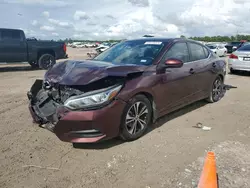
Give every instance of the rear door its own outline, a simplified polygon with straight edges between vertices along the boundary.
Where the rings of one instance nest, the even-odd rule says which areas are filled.
[[[201,44],[194,42],[188,42],[188,45],[190,50],[191,58],[191,62],[193,66],[195,73],[195,80],[193,83],[195,87],[195,89],[193,97],[194,100],[200,99],[206,95],[207,91],[208,84],[209,82],[209,78],[211,81],[211,78],[207,77],[207,73],[210,71],[211,71],[212,66],[209,58],[210,54],[210,52]]]
[[[25,37],[23,32],[19,30],[3,29],[4,30],[0,30],[0,62],[18,62],[27,61],[27,50]]]
[[[183,67],[179,68],[167,68],[164,73],[161,74],[162,79],[161,88],[161,93],[157,93],[158,97],[157,98],[158,102],[157,103],[159,107],[161,114],[165,114],[186,104],[190,102],[189,97],[193,95],[196,90],[194,83],[196,81],[193,64],[190,60],[190,56],[187,44],[186,42],[178,42],[173,44],[171,48],[167,51],[160,63],[164,63],[168,58],[174,58],[181,59],[184,63]]]

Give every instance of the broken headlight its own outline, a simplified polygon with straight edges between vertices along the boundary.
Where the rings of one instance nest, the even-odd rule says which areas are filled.
[[[87,108],[96,107],[106,103],[113,99],[118,94],[122,87],[122,85],[119,85],[119,86],[107,88],[106,89],[98,90],[93,92],[89,92],[82,95],[71,97],[67,100],[65,101],[64,106],[65,106],[70,109],[74,110]]]

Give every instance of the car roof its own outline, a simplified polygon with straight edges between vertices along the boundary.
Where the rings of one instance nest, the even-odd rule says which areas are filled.
[[[139,38],[127,40],[128,41],[158,41],[167,42],[175,39],[171,38],[167,38],[153,37],[142,37],[144,38]]]
[[[143,37],[145,38],[141,38],[126,40],[127,41],[155,41],[168,42],[172,42],[183,41],[187,41],[194,42],[200,44],[202,43],[199,42],[194,40],[182,38],[171,38],[155,37]]]
[[[0,28],[0,30],[6,30],[19,31],[23,31],[21,29],[17,29],[5,28]]]

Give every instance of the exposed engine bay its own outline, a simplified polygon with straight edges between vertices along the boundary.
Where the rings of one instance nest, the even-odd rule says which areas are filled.
[[[61,117],[58,113],[58,109],[62,108],[65,110],[64,102],[71,97],[80,95],[97,90],[104,89],[119,83],[124,83],[124,77],[116,77],[110,76],[94,82],[87,85],[75,85],[71,86],[61,85],[57,83],[52,83],[48,81],[44,80],[36,80],[30,90],[27,94],[31,104],[33,110],[38,117],[40,125],[49,123],[56,124]]]

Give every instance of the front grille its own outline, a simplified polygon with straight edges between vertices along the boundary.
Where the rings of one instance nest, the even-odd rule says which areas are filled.
[[[84,130],[82,131],[71,131],[70,134],[71,137],[82,138],[90,138],[97,137],[105,135],[98,130]]]

